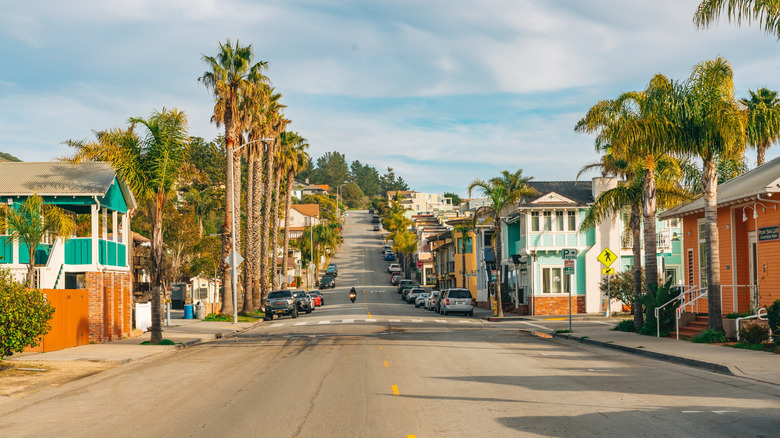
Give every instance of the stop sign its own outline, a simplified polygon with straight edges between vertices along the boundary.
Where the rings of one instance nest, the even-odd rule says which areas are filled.
[[[421,269],[423,265],[423,261],[419,260],[417,262],[417,268],[420,269]]]

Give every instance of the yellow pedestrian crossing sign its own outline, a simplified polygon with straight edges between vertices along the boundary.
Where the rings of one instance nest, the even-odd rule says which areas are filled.
[[[604,248],[597,258],[604,266],[608,268],[615,262],[616,258],[616,254],[612,252],[609,248]]]
[[[605,275],[610,275],[615,273],[615,269],[613,268],[603,268],[602,270],[602,274]]]

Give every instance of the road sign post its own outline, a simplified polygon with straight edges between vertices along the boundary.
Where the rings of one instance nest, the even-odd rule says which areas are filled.
[[[422,268],[423,266],[423,262],[422,260],[418,260],[416,264],[416,265],[418,269],[418,270]]]
[[[597,258],[605,267],[602,271],[602,274],[607,276],[607,293],[602,307],[604,308],[604,315],[609,318],[609,306],[610,300],[609,296],[610,292],[610,275],[614,273],[614,268],[609,267],[615,262],[617,257],[615,253],[610,250],[611,249],[605,247],[602,251]]]
[[[572,333],[572,279],[575,274],[575,261],[578,255],[578,249],[563,249],[564,269],[564,279],[568,274],[569,282],[568,286],[569,310],[569,332]]]

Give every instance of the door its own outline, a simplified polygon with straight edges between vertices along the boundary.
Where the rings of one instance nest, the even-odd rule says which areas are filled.
[[[755,231],[748,232],[749,273],[750,295],[750,300],[747,306],[749,306],[742,311],[749,310],[756,299],[758,291],[758,270],[759,272],[758,264],[757,241],[757,235]]]

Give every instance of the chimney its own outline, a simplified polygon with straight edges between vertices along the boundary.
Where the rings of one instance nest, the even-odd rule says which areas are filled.
[[[592,193],[594,200],[602,193],[613,188],[617,188],[617,183],[618,181],[616,177],[594,177],[592,180]]]

